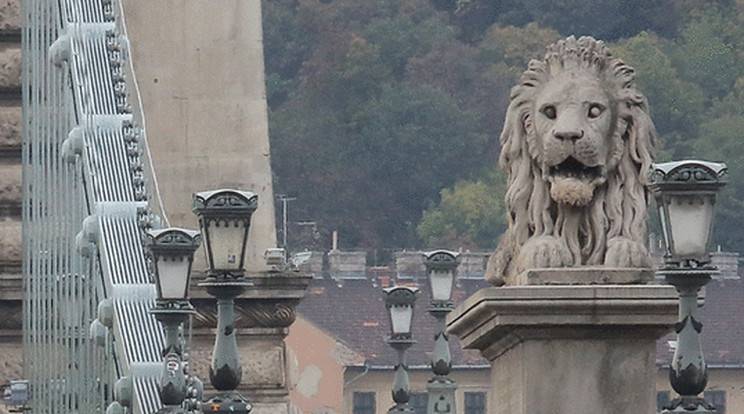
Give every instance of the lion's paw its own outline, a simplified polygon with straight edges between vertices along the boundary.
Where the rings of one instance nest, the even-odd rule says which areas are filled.
[[[572,266],[574,264],[572,255],[565,243],[561,240],[552,236],[541,236],[529,240],[521,247],[516,263],[517,273],[530,269],[541,268],[551,268]]]
[[[652,261],[649,252],[643,244],[624,237],[616,237],[608,240],[604,264],[611,267],[652,268]]]
[[[507,254],[503,249],[499,249],[493,254],[492,254],[488,261],[486,270],[485,279],[494,286],[501,286],[505,284],[505,274],[506,274],[510,257]]]

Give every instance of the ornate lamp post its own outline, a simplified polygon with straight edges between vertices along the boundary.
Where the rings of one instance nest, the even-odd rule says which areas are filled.
[[[395,373],[392,394],[395,405],[389,409],[388,413],[414,413],[409,403],[410,397],[410,386],[405,357],[405,351],[417,342],[412,338],[411,327],[413,317],[417,288],[398,286],[389,288],[383,289],[386,295],[385,300],[386,306],[389,313],[391,325],[391,334],[387,341],[390,346],[398,352],[398,362],[395,368]]]
[[[186,413],[182,406],[187,394],[188,385],[183,365],[183,353],[178,334],[179,328],[189,315],[195,312],[188,299],[188,290],[193,254],[201,242],[201,235],[196,231],[174,228],[146,232],[145,244],[149,249],[149,254],[153,264],[158,298],[155,307],[149,311],[162,323],[165,332],[164,365],[159,385],[160,399],[164,406],[157,413]]]
[[[665,277],[666,281],[677,289],[680,296],[679,321],[675,327],[678,338],[677,346],[670,368],[670,380],[672,387],[680,396],[668,404],[661,413],[694,412],[699,413],[714,413],[716,409],[699,396],[707,386],[707,374],[700,341],[702,324],[694,318],[699,289],[709,282],[711,275],[719,272],[710,263],[707,247],[711,232],[713,213],[717,191],[724,185],[727,172],[725,164],[699,161],[681,161],[654,165],[651,188],[658,206],[666,247],[665,266],[657,272]]]
[[[251,285],[244,277],[244,261],[251,216],[257,207],[257,196],[253,193],[227,189],[197,193],[193,197],[193,210],[199,218],[199,224],[205,240],[205,250],[209,267],[206,280],[198,285],[205,287],[207,292],[217,299],[218,311],[217,335],[209,372],[211,384],[220,392],[206,402],[205,410],[213,412],[248,413],[252,409],[247,400],[235,390],[241,382],[242,370],[240,365],[234,326],[234,299]]]
[[[431,295],[428,311],[437,321],[438,329],[435,335],[435,345],[431,365],[435,377],[429,380],[427,387],[428,393],[427,413],[432,414],[447,413],[452,414],[456,413],[455,402],[455,391],[457,387],[457,383],[448,377],[452,366],[451,355],[446,328],[446,315],[455,308],[451,299],[456,271],[460,261],[459,253],[443,250],[435,250],[425,254],[424,262],[429,280]]]

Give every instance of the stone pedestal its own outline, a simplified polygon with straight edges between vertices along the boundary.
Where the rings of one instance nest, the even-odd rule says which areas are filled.
[[[570,413],[575,414],[617,413],[653,413],[655,409],[655,340],[670,331],[677,318],[678,296],[673,287],[659,285],[600,285],[514,286],[483,289],[468,299],[448,316],[448,330],[460,338],[465,348],[478,349],[492,364],[490,414]],[[565,270],[578,273],[582,270]]]
[[[290,414],[289,390],[291,385],[288,364],[290,360],[284,340],[289,332],[289,328],[296,318],[295,308],[305,294],[306,289],[312,279],[311,275],[293,271],[270,271],[246,274],[246,278],[254,285],[247,288],[243,294],[235,300],[235,324],[238,349],[242,371],[242,380],[237,390],[250,401],[252,408],[251,414]],[[202,289],[197,289],[192,300],[198,312],[194,319],[194,335],[190,365],[191,371],[205,382],[205,397],[212,395],[215,391],[210,385],[208,379],[208,366],[214,341],[214,327],[216,323],[216,310],[214,300],[207,299]]]
[[[254,283],[238,301],[243,320],[241,355],[244,371],[241,389],[250,398],[253,409],[251,414],[290,414],[289,392],[291,385],[289,374],[287,348],[284,340],[289,332],[289,326],[295,321],[296,315],[295,308],[305,294],[305,290],[313,277],[297,272],[267,272],[254,275],[248,278]]]

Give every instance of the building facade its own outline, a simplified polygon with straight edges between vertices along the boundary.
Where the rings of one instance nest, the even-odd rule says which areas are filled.
[[[390,329],[381,289],[397,283],[418,286],[420,291],[415,310],[413,326],[414,338],[419,342],[407,353],[411,379],[412,403],[417,413],[425,413],[427,381],[433,376],[428,365],[433,348],[434,323],[425,310],[428,303],[428,281],[412,260],[416,252],[397,255],[405,266],[405,271],[398,271],[393,267],[385,269],[367,269],[365,278],[354,277],[343,278],[344,272],[318,273],[309,288],[307,296],[298,308],[299,320],[291,329],[287,342],[296,356],[298,380],[290,398],[307,414],[383,414],[393,405],[391,391],[395,353],[384,343]],[[709,368],[709,380],[705,398],[717,406],[720,413],[744,412],[744,318],[739,317],[744,313],[744,283],[739,275],[736,255],[724,253],[713,255],[716,262],[724,259],[722,275],[709,283],[705,290],[704,306],[699,310],[703,325],[703,348]],[[457,413],[484,414],[490,398],[494,398],[489,389],[491,365],[476,352],[462,349],[457,338],[450,336],[455,368],[451,376],[459,383],[456,395]],[[670,387],[667,367],[673,356],[677,338],[671,334],[657,342],[657,399],[660,407],[675,396]],[[453,296],[456,304],[487,285],[480,275],[470,272],[459,277]],[[353,357],[339,358],[339,349]]]

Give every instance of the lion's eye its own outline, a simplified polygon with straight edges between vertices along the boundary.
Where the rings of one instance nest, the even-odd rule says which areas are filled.
[[[552,120],[556,119],[557,114],[555,106],[551,105],[547,105],[542,109],[542,113],[548,118]]]
[[[588,110],[588,114],[589,118],[595,118],[599,117],[602,113],[604,109],[604,107],[598,104],[592,104]]]

